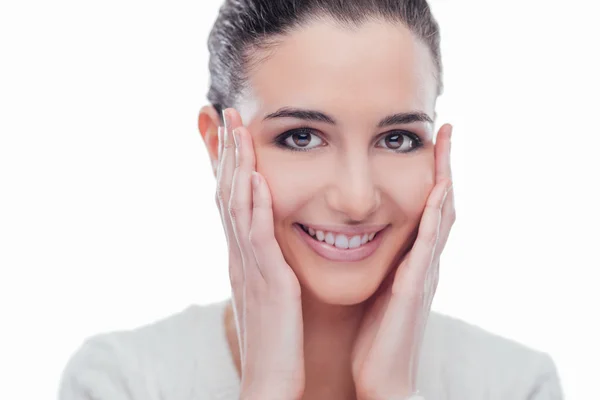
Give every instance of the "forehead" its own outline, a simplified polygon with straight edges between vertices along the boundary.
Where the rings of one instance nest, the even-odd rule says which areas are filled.
[[[378,21],[372,21],[352,29],[342,27],[331,21],[324,20],[311,23],[287,35],[249,75],[249,90],[244,96],[252,105],[253,113],[268,113],[281,106],[293,106],[325,109],[340,116],[359,109],[362,114],[379,118],[383,112],[415,111],[424,111],[432,117],[436,94],[436,84],[433,64],[428,48],[401,24]],[[256,117],[246,113],[246,117]]]

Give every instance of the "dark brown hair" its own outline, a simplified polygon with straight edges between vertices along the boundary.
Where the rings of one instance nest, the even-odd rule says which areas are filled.
[[[443,91],[439,27],[426,0],[225,0],[208,38],[210,82],[210,87],[207,98],[221,116],[221,110],[233,106],[238,95],[243,92],[247,74],[268,56],[268,50],[273,48],[287,34],[299,27],[319,18],[330,18],[349,29],[359,28],[361,24],[370,20],[382,20],[404,24],[411,32],[429,48],[435,68],[438,97]],[[258,59],[257,54],[266,55]]]

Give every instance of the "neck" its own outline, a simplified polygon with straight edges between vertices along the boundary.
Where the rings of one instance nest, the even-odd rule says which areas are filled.
[[[351,360],[352,348],[357,331],[362,318],[363,310],[363,304],[344,306],[327,304],[310,295],[303,292],[302,301],[304,345],[305,381],[305,389],[303,399],[318,400],[322,399],[333,400],[342,400],[355,399],[355,392],[351,369]],[[241,375],[240,356],[231,303],[229,303],[225,315],[226,332],[230,350],[239,374]]]
[[[355,399],[355,391],[351,368],[351,354],[357,331],[363,315],[363,305],[333,305],[324,303],[309,294],[303,294],[303,313],[305,366],[306,380],[304,399],[316,400],[321,399]]]

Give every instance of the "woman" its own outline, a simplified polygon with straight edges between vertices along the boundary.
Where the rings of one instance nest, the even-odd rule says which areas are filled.
[[[433,142],[436,100],[443,90],[438,27],[425,1],[291,1],[250,0],[225,2],[209,39],[211,86],[208,98],[211,104],[201,109],[198,125],[212,161],[218,189],[216,198],[229,246],[229,269],[233,293],[231,301],[188,309],[156,323],[131,331],[100,335],[88,340],[67,365],[61,387],[61,399],[349,399],[382,400],[414,398],[440,399],[561,399],[561,391],[553,361],[547,356],[464,323],[429,311],[438,280],[439,259],[455,219],[450,162],[451,125],[442,125]]]

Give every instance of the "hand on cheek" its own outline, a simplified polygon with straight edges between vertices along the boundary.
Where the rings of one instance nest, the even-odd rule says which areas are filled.
[[[241,398],[280,398],[299,399],[304,389],[304,370],[302,314],[299,283],[291,268],[285,261],[274,235],[273,215],[271,197],[267,184],[262,176],[254,171],[255,161],[252,139],[246,128],[242,126],[240,116],[233,108],[224,111],[226,121],[219,150],[218,180],[216,198],[225,230],[229,251],[229,273],[232,289],[232,299],[236,330],[239,345],[241,369]]]
[[[366,313],[353,350],[352,370],[359,399],[382,399],[401,398],[415,394],[421,343],[438,281],[439,273],[439,257],[444,247],[455,218],[450,165],[450,145],[451,125],[444,125],[440,130],[435,149],[435,185],[429,196],[421,219],[413,246],[400,263],[394,273],[390,274],[369,306]]]

